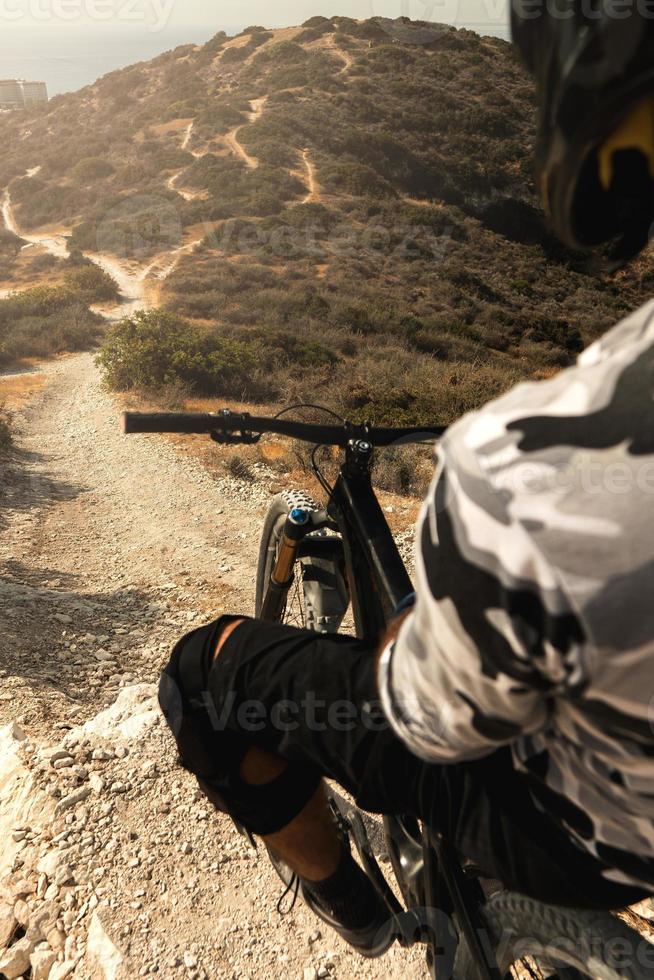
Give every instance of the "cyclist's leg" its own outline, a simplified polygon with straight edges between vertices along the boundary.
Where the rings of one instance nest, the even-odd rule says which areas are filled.
[[[535,805],[526,777],[515,770],[509,749],[503,749],[479,761],[454,765],[428,765],[413,755],[395,735],[382,715],[378,700],[375,655],[363,644],[345,637],[324,637],[317,643],[314,635],[279,626],[274,630],[251,621],[225,645],[225,660],[217,665],[210,682],[213,689],[243,685],[249,693],[257,692],[268,706],[286,697],[293,706],[313,692],[317,712],[300,712],[301,725],[287,733],[269,725],[266,736],[269,749],[289,759],[308,761],[349,790],[362,808],[381,813],[411,812],[454,841],[462,855],[476,861],[486,872],[516,890],[556,904],[620,908],[643,897],[638,890],[607,881],[598,862],[575,845],[568,834]],[[351,706],[352,724],[343,723]],[[339,722],[338,704],[344,709]]]
[[[262,838],[301,877],[303,893],[313,909],[364,955],[380,955],[394,940],[394,923],[384,902],[340,840],[324,794],[320,769],[308,760],[287,761],[260,744],[260,724],[253,718],[252,709],[265,708],[263,701],[240,694],[247,687],[224,687],[224,697],[209,698],[211,661],[227,624],[219,622],[188,636],[177,647],[162,679],[161,705],[175,736],[184,762],[196,775],[208,798]]]
[[[333,875],[337,870],[341,861],[342,847],[329,807],[323,782],[295,818],[278,832],[264,836],[265,843],[303,879],[310,882],[322,881]],[[240,775],[247,786],[267,786],[283,775],[289,764],[279,756],[257,747],[251,747],[240,765]],[[216,645],[214,660],[219,656],[228,638],[244,620],[236,619],[223,630]]]
[[[206,795],[254,833],[266,837],[279,833],[297,817],[319,789],[322,775],[333,778],[356,797],[362,808],[377,812],[406,811],[406,794],[417,785],[421,763],[406,750],[389,729],[377,700],[374,651],[352,638],[324,636],[279,625],[246,621],[228,641],[216,664],[212,663],[217,645],[230,620],[224,619],[194,632],[179,643],[162,678],[161,704],[179,746],[182,763],[196,774]],[[252,787],[253,750],[283,759],[288,765],[272,782]]]
[[[327,777],[335,780],[356,798],[361,808],[376,812],[403,812],[414,805],[415,791],[424,763],[411,754],[393,732],[383,713],[377,685],[376,650],[368,644],[347,636],[318,634],[283,625],[246,620],[224,645],[207,678],[211,703],[223,712],[223,720],[231,731],[251,730],[253,743],[295,765],[309,765]],[[231,711],[225,716],[225,704],[231,700]]]
[[[386,724],[377,700],[375,652],[352,638],[318,635],[286,626],[246,620],[227,641],[218,660],[207,670],[206,685],[214,722],[212,737],[220,736],[214,756],[223,755],[217,784],[237,802],[236,815],[256,833],[265,835],[281,831],[301,812],[318,788],[321,775],[335,780],[353,795],[362,808],[379,813],[412,813],[447,835],[465,856],[474,859],[490,877],[500,878],[508,887],[557,904],[595,904],[601,907],[618,907],[641,896],[604,880],[597,864],[585,855],[534,805],[524,778],[514,770],[507,749],[478,762],[446,766],[425,764],[410,753]],[[241,748],[238,767],[253,745],[290,763],[278,780],[248,796],[239,777],[224,778],[226,747],[235,738]],[[216,635],[208,639],[215,651]]]

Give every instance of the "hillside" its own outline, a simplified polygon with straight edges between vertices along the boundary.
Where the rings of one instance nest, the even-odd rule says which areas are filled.
[[[531,148],[535,130],[531,85],[508,43],[448,27],[318,17],[298,28],[272,31],[253,26],[234,39],[219,34],[203,47],[188,46],[108,76],[78,93],[57,98],[44,108],[0,119],[3,150],[0,173],[20,229],[56,228],[74,250],[115,256],[136,270],[171,317],[162,324],[137,325],[114,340],[110,355],[114,386],[182,384],[199,393],[281,403],[308,395],[351,415],[398,421],[448,421],[524,376],[550,372],[567,363],[581,347],[652,291],[652,273],[640,269],[613,279],[559,248],[545,231],[531,181]],[[10,250],[1,257],[5,282],[24,275],[25,256]],[[143,337],[158,357],[134,364],[125,349]]]

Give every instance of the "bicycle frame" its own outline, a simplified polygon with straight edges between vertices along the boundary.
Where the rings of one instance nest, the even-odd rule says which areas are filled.
[[[352,440],[346,448],[346,457],[324,514],[297,524],[292,515],[287,522],[276,564],[272,572],[268,601],[278,607],[283,605],[293,579],[293,564],[301,554],[303,540],[314,531],[327,527],[338,530],[341,536],[357,636],[374,645],[380,641],[398,604],[413,591],[413,587],[371,483],[372,445],[364,440]],[[500,980],[500,973],[488,942],[479,909],[484,899],[479,883],[466,874],[454,849],[440,835],[435,835],[411,818],[388,816],[384,818],[386,832],[392,846],[397,847],[396,875],[401,876],[404,868],[412,868],[411,890],[419,883],[418,901],[423,907],[406,910],[398,903],[374,857],[360,815],[355,810],[348,824],[367,872],[398,916],[403,918],[401,942],[407,947],[426,938],[429,949],[428,959],[432,978],[437,979],[438,958],[448,946],[447,937],[440,937],[434,910],[456,915],[460,931],[470,946],[481,980]],[[329,541],[317,538],[311,542],[319,548],[329,546]]]

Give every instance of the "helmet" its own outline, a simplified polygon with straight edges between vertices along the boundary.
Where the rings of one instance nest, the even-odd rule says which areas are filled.
[[[514,39],[536,79],[539,116],[537,151],[537,172],[543,203],[555,231],[568,246],[586,248],[610,242],[612,255],[620,260],[633,256],[646,244],[654,217],[654,2],[650,0],[512,0],[512,27]]]

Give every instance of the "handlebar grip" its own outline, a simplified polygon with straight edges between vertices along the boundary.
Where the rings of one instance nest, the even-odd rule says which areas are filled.
[[[206,413],[155,413],[123,412],[123,430],[124,434],[165,433],[198,434],[206,434],[216,429],[219,421],[216,416]]]

